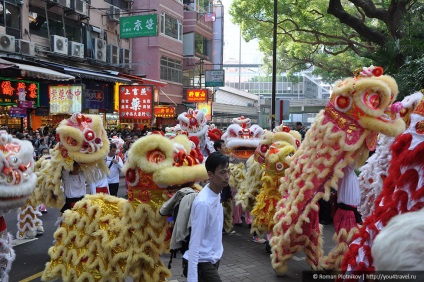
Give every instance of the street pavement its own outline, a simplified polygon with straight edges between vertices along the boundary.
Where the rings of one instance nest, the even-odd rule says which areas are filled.
[[[305,260],[306,256],[304,253],[297,253],[288,264],[288,271],[284,277],[277,276],[272,267],[270,256],[265,250],[265,244],[261,244],[253,242],[252,237],[249,232],[249,229],[244,222],[242,227],[234,226],[235,234],[224,234],[223,239],[224,251],[218,271],[221,277],[222,281],[230,282],[247,281],[251,282],[266,281],[302,281],[302,271],[310,271],[311,269]],[[169,280],[175,282],[181,282],[186,281],[182,274],[182,268],[181,255],[173,259],[171,268],[172,276]],[[324,250],[327,254],[334,245],[332,238],[334,230],[333,225],[326,225],[323,232],[324,238]],[[166,266],[169,261],[170,254],[163,254],[162,260]]]
[[[278,277],[272,269],[271,264],[270,256],[265,250],[265,244],[254,243],[247,226],[244,222],[242,226],[234,226],[235,234],[223,234],[224,253],[220,263],[219,271],[222,281],[289,281],[302,281],[302,271],[309,271],[311,267],[305,262],[305,253],[297,253],[288,264],[288,269],[287,274],[283,277]],[[47,213],[41,217],[44,223],[45,233],[34,240],[14,240],[14,249],[16,253],[16,258],[12,265],[12,269],[9,274],[9,281],[14,282],[18,282],[41,281],[40,277],[45,265],[50,260],[47,252],[49,247],[53,246],[53,233],[57,228],[54,224],[60,214],[58,210],[50,208]],[[167,280],[175,282],[182,282],[187,280],[182,276],[182,263],[181,255],[173,259],[171,271],[173,276]],[[331,225],[326,225],[324,228],[324,250],[326,254],[335,245],[331,239],[335,228]],[[13,211],[5,215],[9,233],[15,237],[17,229],[16,224],[17,213]],[[121,178],[121,184],[118,192],[118,196],[125,197],[125,185]],[[163,254],[161,258],[166,267],[168,265],[170,254]]]

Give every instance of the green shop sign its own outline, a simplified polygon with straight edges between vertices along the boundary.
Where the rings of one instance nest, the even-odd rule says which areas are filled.
[[[147,15],[141,15],[125,17],[120,17],[120,38],[131,38],[140,37],[157,36],[157,14],[149,14]]]

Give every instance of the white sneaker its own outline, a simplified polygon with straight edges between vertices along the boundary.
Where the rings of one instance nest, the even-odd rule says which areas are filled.
[[[258,237],[254,237],[253,240],[253,242],[262,244],[266,242],[266,240],[262,238]]]

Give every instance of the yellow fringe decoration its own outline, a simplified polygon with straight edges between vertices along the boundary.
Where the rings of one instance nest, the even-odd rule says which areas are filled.
[[[352,228],[347,234],[346,229],[341,229],[338,234],[336,232],[333,236],[333,241],[336,241],[336,246],[330,251],[328,255],[320,259],[320,265],[322,269],[329,270],[340,271],[341,267],[342,261],[346,253],[349,248],[349,245],[352,241],[353,236],[358,233],[358,228]]]
[[[172,275],[160,260],[160,256],[166,249],[165,239],[167,235],[166,218],[161,215],[149,205],[138,201],[130,202],[124,199],[102,194],[88,195],[82,200],[76,203],[73,209],[65,211],[62,224],[54,234],[56,243],[48,252],[52,260],[47,264],[42,276],[43,281],[58,279],[65,281],[123,281],[127,277],[131,277],[135,281],[164,281]]]

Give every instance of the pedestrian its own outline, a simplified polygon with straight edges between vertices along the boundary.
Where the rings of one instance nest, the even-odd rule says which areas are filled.
[[[42,138],[38,141],[40,142],[37,151],[39,158],[40,158],[42,154],[41,155],[42,150],[46,148],[47,149],[49,149],[48,144],[47,146],[45,138]]]
[[[74,162],[72,171],[62,170],[62,181],[64,190],[65,198],[65,204],[60,211],[62,213],[67,210],[72,208],[76,202],[80,200],[85,196],[86,192],[86,187],[85,178],[83,173],[80,169],[79,163]]]
[[[207,159],[205,163],[206,168],[209,178],[209,183],[205,185],[194,200],[190,214],[191,226],[191,233],[190,237],[189,248],[184,255],[184,259],[188,261],[188,275],[187,277],[189,282],[206,281],[221,281],[218,271],[219,263],[223,253],[222,235],[223,223],[223,208],[220,202],[220,193],[228,184],[230,176],[229,161],[229,157],[219,152],[213,152]]]
[[[108,181],[110,195],[115,196],[117,196],[118,191],[119,187],[119,183],[120,171],[123,166],[123,162],[121,158],[116,154],[117,148],[116,144],[112,143],[110,145],[110,150],[107,156],[106,157],[106,164],[108,167],[110,171],[107,177]]]
[[[306,132],[305,128],[303,126],[302,122],[296,122],[296,131],[297,131],[301,134],[302,140],[304,140]]]

